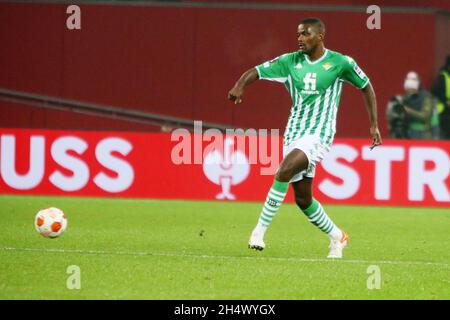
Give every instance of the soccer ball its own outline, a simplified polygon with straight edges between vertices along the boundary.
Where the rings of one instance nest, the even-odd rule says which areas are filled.
[[[45,237],[54,238],[61,236],[67,228],[67,220],[65,216],[63,211],[59,209],[54,207],[49,208],[40,210],[36,215],[35,220],[35,227],[38,233]]]

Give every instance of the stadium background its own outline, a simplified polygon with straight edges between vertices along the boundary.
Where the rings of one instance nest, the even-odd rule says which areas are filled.
[[[366,29],[367,7],[372,1],[361,0],[259,1],[75,1],[81,10],[81,31],[66,28],[67,8],[74,2],[46,1],[5,1],[0,3],[0,270],[0,299],[449,299],[449,267],[450,141],[389,140],[384,113],[389,96],[402,92],[403,77],[409,70],[417,70],[428,89],[450,50],[450,2],[445,0],[376,0],[381,9],[381,30]],[[290,99],[281,85],[259,81],[247,90],[244,104],[235,106],[227,100],[227,92],[245,69],[297,48],[295,33],[300,18],[318,15],[327,25],[326,47],[351,55],[370,77],[377,93],[379,122],[384,144],[370,152],[369,124],[360,92],[347,84],[343,91],[334,146],[317,170],[314,194],[335,222],[349,233],[351,241],[341,262],[326,259],[328,238],[305,219],[289,194],[267,234],[265,251],[255,252],[247,249],[248,237],[256,221],[273,176],[259,174],[268,163],[245,164],[240,167],[225,162],[227,147],[218,148],[221,165],[209,170],[199,164],[175,164],[171,155],[178,142],[171,139],[171,131],[179,127],[193,131],[193,120],[203,120],[203,128],[283,129],[289,112]],[[38,210],[52,206],[63,209],[69,220],[65,235],[51,241],[34,232],[33,220]],[[79,290],[68,286],[71,267],[78,266],[82,277]],[[197,133],[188,144],[209,145]],[[371,281],[373,267],[380,269],[379,283]],[[229,152],[248,154],[249,149],[233,149]],[[268,136],[269,141],[280,141],[280,136]]]
[[[387,147],[392,144],[402,149],[400,158],[391,160],[391,170],[377,173],[375,159],[362,160],[363,145],[369,143],[368,122],[361,95],[354,87],[346,86],[343,94],[337,126],[337,138],[359,138],[364,140],[345,141],[355,155],[349,158],[335,156],[334,172],[319,170],[315,188],[319,198],[327,203],[379,204],[449,206],[448,143],[424,142],[406,145],[399,141],[389,141],[385,118],[387,100],[394,94],[401,93],[403,78],[408,71],[415,70],[422,76],[425,87],[429,88],[446,55],[450,51],[448,2],[381,1],[381,29],[367,30],[365,1],[322,1],[299,3],[293,1],[275,2],[185,2],[181,1],[155,2],[81,2],[81,30],[69,30],[66,26],[68,3],[38,3],[8,2],[0,4],[0,41],[4,44],[0,53],[1,128],[25,128],[16,137],[16,163],[11,166],[21,176],[30,171],[30,137],[45,129],[70,130],[59,134],[63,136],[74,134],[71,130],[83,130],[77,135],[85,140],[96,140],[88,145],[87,150],[71,155],[84,161],[92,173],[79,185],[66,188],[50,183],[50,176],[55,169],[65,175],[68,184],[74,183],[69,177],[76,177],[77,165],[71,167],[51,157],[49,139],[42,152],[46,154],[42,177],[33,184],[9,183],[4,173],[1,184],[4,193],[53,194],[189,199],[215,199],[218,181],[209,181],[197,165],[174,166],[169,156],[151,146],[162,144],[169,150],[177,143],[169,141],[170,133],[152,133],[170,130],[180,126],[192,129],[192,120],[203,120],[208,127],[231,128],[279,129],[282,134],[291,104],[284,88],[262,81],[247,90],[245,104],[235,107],[226,100],[227,92],[245,69],[289,51],[296,50],[295,27],[302,16],[320,16],[327,24],[326,47],[351,55],[369,75],[377,93],[379,125]],[[129,156],[117,155],[130,163],[134,176],[128,188],[107,192],[92,182],[95,170],[104,172],[113,184],[121,175],[112,167],[104,169],[93,154],[98,135],[84,131],[105,130],[116,136],[128,131],[148,132],[147,140],[152,142],[148,149],[132,147]],[[248,179],[233,186],[237,200],[262,200],[272,177],[258,175],[258,164],[252,166]],[[417,163],[409,159],[409,146],[439,148],[437,157],[423,158]],[[431,170],[441,177],[436,180],[431,173],[422,183],[423,190],[415,197],[408,182]],[[346,177],[336,173],[340,161],[358,170]],[[376,196],[376,189],[393,188],[386,196]],[[330,187],[326,193],[320,186],[325,179]],[[390,176],[383,184],[377,176]],[[435,187],[426,181],[439,180]],[[337,196],[337,189],[343,190],[343,196]],[[220,171],[217,175],[232,175]],[[149,159],[144,163],[137,159]]]

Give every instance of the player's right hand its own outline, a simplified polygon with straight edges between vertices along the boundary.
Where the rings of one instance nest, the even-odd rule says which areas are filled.
[[[242,88],[235,86],[229,91],[228,95],[228,99],[232,101],[234,101],[235,104],[238,104],[242,102],[242,98],[244,91]]]

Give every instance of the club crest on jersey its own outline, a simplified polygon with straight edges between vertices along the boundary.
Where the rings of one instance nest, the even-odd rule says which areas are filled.
[[[326,62],[322,65],[323,67],[326,71],[327,71],[334,66],[331,64],[332,63]]]

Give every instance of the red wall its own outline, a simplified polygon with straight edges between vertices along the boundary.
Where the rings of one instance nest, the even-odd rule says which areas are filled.
[[[362,6],[377,5],[381,7],[420,7],[435,8],[447,10],[450,10],[450,2],[447,0],[376,0],[378,1],[370,0],[300,0],[189,0],[192,2],[209,2],[222,3],[226,2],[253,3],[262,3],[279,5],[280,3],[284,4],[305,5],[316,5],[335,6],[339,5],[346,6]]]
[[[15,4],[0,3],[0,87],[118,106],[124,106],[151,112],[246,127],[284,129],[291,103],[283,86],[272,83],[259,82],[247,90],[244,104],[236,107],[226,100],[227,93],[241,73],[250,67],[288,51],[296,50],[295,26],[302,17],[320,16],[327,25],[326,45],[331,49],[352,55],[369,76],[377,92],[381,130],[386,135],[384,112],[388,97],[401,91],[404,75],[411,69],[418,71],[427,86],[432,82],[434,60],[434,16],[430,14],[414,14],[382,13],[382,30],[367,30],[366,25],[367,14],[355,12],[194,8],[138,6],[81,5],[82,30],[70,30],[65,28],[66,4]],[[0,127],[15,126],[57,128],[146,130],[145,126],[121,124],[117,126],[108,120],[99,126],[95,125],[96,121],[86,121],[83,116],[73,117],[68,113],[45,110],[36,115],[31,109],[10,105],[0,101]],[[338,136],[366,137],[368,133],[368,122],[362,98],[357,90],[347,85],[343,93],[338,120]]]

